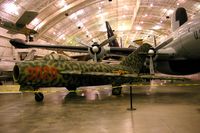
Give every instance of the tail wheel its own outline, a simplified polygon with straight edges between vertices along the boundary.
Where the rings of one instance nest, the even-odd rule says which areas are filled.
[[[39,102],[43,101],[44,97],[43,93],[40,92],[36,92],[35,95],[35,99],[38,103]]]
[[[121,95],[121,93],[122,87],[116,87],[118,88],[113,88],[112,91],[112,95]]]

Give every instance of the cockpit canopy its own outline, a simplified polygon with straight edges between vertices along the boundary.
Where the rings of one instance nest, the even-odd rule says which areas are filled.
[[[49,54],[43,57],[45,58],[42,59],[47,60],[63,60],[68,61],[70,58],[66,56],[61,54],[52,53],[50,54]]]

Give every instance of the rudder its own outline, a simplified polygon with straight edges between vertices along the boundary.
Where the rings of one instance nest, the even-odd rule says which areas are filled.
[[[144,65],[144,63],[146,59],[149,49],[150,51],[151,45],[147,43],[145,43],[137,49],[125,58],[124,59],[120,64],[126,66],[131,67],[134,72],[139,73],[140,73],[140,72],[142,69]]]

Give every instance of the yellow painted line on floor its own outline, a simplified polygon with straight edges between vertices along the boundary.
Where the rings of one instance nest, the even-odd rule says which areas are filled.
[[[87,88],[74,91],[68,91],[67,89],[65,90],[63,89],[59,90],[59,88],[50,88],[43,90],[44,89],[40,89],[36,91],[26,90],[28,91],[23,90],[25,91],[19,91],[19,85],[15,86],[17,85],[4,85],[6,86],[2,85],[4,86],[0,86],[0,93],[19,93],[28,92],[32,93],[41,92],[46,93],[65,92],[84,92],[82,91],[89,89]],[[175,86],[180,87],[185,86],[189,87],[187,86],[200,86],[200,84],[161,84],[163,85],[159,84],[125,84],[124,86],[123,84],[122,88],[131,86],[134,87],[165,87],[169,86],[171,87]],[[94,88],[97,88],[95,89],[93,90],[101,90],[102,88],[103,87],[98,87],[98,86]],[[107,90],[112,89],[110,88],[103,88],[103,90]],[[118,88],[122,86],[114,86],[115,87],[111,87],[114,88]]]

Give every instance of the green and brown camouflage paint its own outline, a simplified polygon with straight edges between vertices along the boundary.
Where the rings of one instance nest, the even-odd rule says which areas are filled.
[[[59,56],[56,57],[51,55],[44,57],[44,59],[32,61],[27,61],[21,62],[16,64],[14,68],[14,74],[13,76],[15,81],[19,83],[22,86],[29,86],[37,88],[42,87],[75,87],[95,85],[106,85],[104,84],[120,85],[125,83],[129,83],[141,81],[141,78],[128,78],[121,76],[113,76],[112,74],[120,73],[121,75],[126,74],[138,74],[144,64],[145,59],[148,52],[151,46],[148,44],[144,44],[136,50],[123,60],[119,65],[115,65],[91,62],[71,61],[66,60],[66,59]]]

